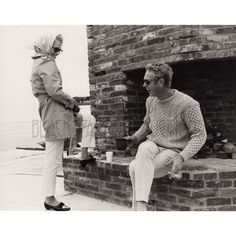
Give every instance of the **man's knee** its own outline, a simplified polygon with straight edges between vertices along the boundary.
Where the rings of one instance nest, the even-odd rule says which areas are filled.
[[[145,141],[141,143],[138,148],[138,151],[147,151],[150,147],[150,146],[149,142]]]
[[[138,156],[142,157],[147,155],[144,154],[148,154],[148,156],[151,155],[151,156],[153,155],[155,156],[158,150],[158,149],[155,143],[154,143],[150,141],[145,141],[143,142],[139,145],[138,150],[136,156],[136,157]]]

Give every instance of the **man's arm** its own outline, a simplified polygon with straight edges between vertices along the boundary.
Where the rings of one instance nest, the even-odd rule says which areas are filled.
[[[183,118],[188,128],[190,135],[190,139],[185,148],[178,154],[182,156],[185,161],[189,159],[195,155],[201,148],[204,144],[206,140],[207,136],[204,122],[202,114],[200,108],[199,104],[191,106],[190,106],[184,111]]]

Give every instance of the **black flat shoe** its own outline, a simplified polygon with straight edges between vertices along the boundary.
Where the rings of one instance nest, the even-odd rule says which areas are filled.
[[[83,160],[80,160],[80,166],[83,168],[85,168],[87,164],[91,163],[95,163],[96,162],[96,158],[92,157],[91,158]]]
[[[69,211],[70,209],[71,208],[67,206],[62,202],[60,202],[57,206],[53,206],[48,204],[45,202],[44,201],[44,206],[46,210],[62,211]]]

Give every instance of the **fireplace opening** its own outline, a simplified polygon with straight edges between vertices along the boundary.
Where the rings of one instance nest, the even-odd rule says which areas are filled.
[[[197,100],[200,104],[204,119],[209,121],[215,126],[219,127],[224,135],[232,142],[236,142],[236,89],[236,59],[219,59],[217,60],[194,61],[185,63],[177,63],[171,65],[174,72],[172,87],[184,92]]]
[[[172,81],[172,87],[191,96],[200,103],[201,109],[205,120],[209,120],[215,126],[219,127],[228,140],[232,142],[236,142],[236,72],[236,59],[218,59],[216,60],[212,60],[181,62],[171,64],[174,73]],[[145,103],[148,94],[143,87],[143,79],[145,72],[145,68],[142,68],[125,72],[127,79],[127,91],[128,101],[126,104],[126,112],[129,123],[128,133],[132,135],[141,125],[146,112]]]
[[[147,91],[143,88],[143,79],[145,72],[145,68],[125,72],[127,79],[127,93],[128,101],[126,104],[126,112],[129,123],[128,131],[129,135],[131,135],[142,125],[144,116],[145,116],[146,111],[145,106],[145,102],[148,96],[148,95]]]

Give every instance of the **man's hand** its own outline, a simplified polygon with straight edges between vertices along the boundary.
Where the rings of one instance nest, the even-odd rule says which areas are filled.
[[[168,172],[169,176],[169,178],[177,178],[177,179],[181,178],[182,174],[178,172],[182,169],[184,160],[182,156],[178,154],[177,155],[167,160],[166,165],[169,165],[173,163],[172,170],[171,172]]]
[[[137,138],[133,135],[132,136],[128,136],[124,137],[124,139],[131,142],[132,143],[136,143],[137,142]]]
[[[184,160],[182,156],[178,154],[177,155],[177,156],[173,158],[172,174],[176,174],[182,169]]]

